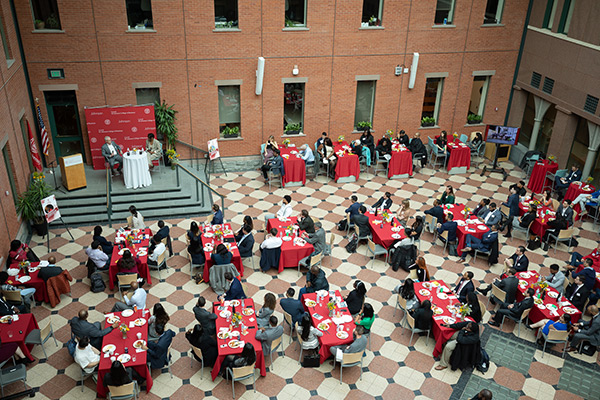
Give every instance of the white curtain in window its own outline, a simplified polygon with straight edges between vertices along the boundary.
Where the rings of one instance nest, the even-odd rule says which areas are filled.
[[[219,119],[219,124],[234,123],[240,123],[241,120],[240,115],[240,86],[219,86],[218,89]]]
[[[364,121],[372,122],[372,114],[373,102],[375,86],[375,81],[359,81],[357,84],[357,90],[355,112],[355,124],[359,122]]]

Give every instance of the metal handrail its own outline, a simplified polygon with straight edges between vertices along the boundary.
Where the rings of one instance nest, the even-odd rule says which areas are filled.
[[[208,151],[197,147],[190,144],[177,139],[176,138],[176,143],[179,144],[183,145],[187,147],[192,151],[190,160],[192,161],[192,168],[194,159],[196,162],[196,169],[198,169],[199,171],[200,160],[203,159],[205,160],[205,173],[206,171],[206,167],[208,163],[209,159],[208,155],[210,155]],[[201,157],[196,156],[196,157],[193,156],[193,152],[197,152],[202,153]]]
[[[180,164],[181,163],[176,163],[176,172],[177,186],[180,186],[180,182],[179,169],[181,169],[193,178],[194,178],[196,186],[196,201],[201,201],[201,206],[204,206],[205,203],[204,190],[200,191],[199,188],[199,184],[201,184],[208,189],[213,193],[221,198],[221,209],[224,213],[225,208],[224,203],[225,196],[218,192],[205,182],[185,167]]]
[[[113,228],[112,227],[112,199],[111,194],[112,188],[111,173],[109,168],[107,168],[106,171],[106,187],[107,191],[106,198],[107,198],[106,203],[107,212],[109,227]]]

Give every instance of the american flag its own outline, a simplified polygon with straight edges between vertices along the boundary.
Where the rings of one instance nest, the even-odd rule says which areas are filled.
[[[49,144],[48,133],[45,127],[42,116],[39,104],[37,104],[37,110],[38,122],[41,130],[42,146],[42,151],[45,156],[48,156],[48,148]]]

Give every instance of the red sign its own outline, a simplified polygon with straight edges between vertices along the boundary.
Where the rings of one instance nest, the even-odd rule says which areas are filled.
[[[94,169],[104,169],[104,158],[101,153],[102,146],[105,142],[105,137],[110,136],[113,142],[120,146],[123,151],[133,147],[144,148],[148,133],[156,133],[154,110],[152,105],[141,106],[110,107],[102,108],[89,108],[85,109],[87,127],[93,166]]]

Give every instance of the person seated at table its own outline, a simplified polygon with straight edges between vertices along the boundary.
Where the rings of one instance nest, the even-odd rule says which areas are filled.
[[[240,281],[234,277],[231,272],[225,272],[224,276],[225,280],[230,284],[229,288],[225,294],[217,297],[218,301],[231,300],[245,299],[246,297],[242,286]]]
[[[220,368],[219,376],[226,377],[228,367],[232,369],[251,365],[256,362],[256,352],[252,343],[246,342],[240,354],[232,355],[227,355],[223,361]]]
[[[420,239],[420,236],[423,230],[424,225],[422,216],[416,216],[415,219],[410,228],[411,230],[411,238],[415,241]]]
[[[102,247],[102,249],[109,257],[112,255],[113,249],[113,243],[109,242],[102,234],[103,230],[101,226],[94,226],[93,241],[98,241]]]
[[[552,264],[550,267],[550,275],[542,279],[547,283],[549,287],[551,287],[559,292],[559,294],[562,294],[564,290],[564,282],[566,278],[564,274],[559,271],[559,264]],[[595,274],[594,279],[595,281]]]
[[[195,352],[191,352],[196,361],[203,362],[204,366],[213,367],[218,357],[218,345],[216,340],[212,335],[205,331],[201,324],[196,324],[193,329],[188,330],[185,335],[186,338],[191,345],[201,350],[202,358],[198,357]]]
[[[254,230],[254,226],[252,217],[248,215],[245,215],[242,222],[240,229],[237,233],[236,236],[243,236],[243,227],[246,225],[250,227],[250,231]],[[256,231],[259,232],[261,231]]]
[[[105,374],[103,378],[103,386],[108,389],[108,386],[117,387],[129,384],[135,380],[140,384],[146,379],[139,375],[137,371],[131,367],[125,367],[120,361],[116,360],[111,363],[110,371]]]
[[[556,213],[557,219],[559,215],[563,217],[567,222],[568,226],[569,227],[573,225],[573,221],[574,211],[572,207],[572,203],[571,200],[564,200],[561,205],[560,205],[556,211]]]
[[[447,136],[447,132],[444,130],[442,130],[440,135],[435,138],[434,143],[438,148],[438,150],[446,154],[448,141]]]
[[[306,278],[306,286],[300,289],[299,294],[299,299],[301,299],[303,294],[308,293],[312,293],[316,292],[320,290],[329,290],[329,284],[327,280],[325,272],[317,265],[313,265],[307,273]]]
[[[408,149],[412,152],[413,158],[419,160],[422,168],[426,166],[427,160],[427,149],[423,143],[420,138],[420,133],[416,132],[413,138],[408,145]]]
[[[450,328],[456,330],[447,342],[441,355],[439,365],[434,368],[437,370],[443,370],[450,366],[450,360],[452,355],[458,344],[465,345],[477,344],[480,340],[479,335],[479,328],[478,324],[471,321],[465,321],[452,324],[443,323],[441,326]]]
[[[360,237],[367,237],[371,235],[371,231],[369,223],[369,218],[365,214],[367,210],[365,206],[361,205],[359,208],[359,214],[358,214],[351,218],[351,222],[358,228]]]
[[[526,250],[524,246],[518,246],[513,255],[505,259],[504,263],[506,272],[510,268],[514,268],[516,272],[524,272],[528,270],[529,262],[528,258],[525,254]]]
[[[527,192],[524,181],[521,180],[516,183],[512,185],[509,186],[509,189],[514,188],[519,197],[523,197],[525,196]]]
[[[441,206],[441,201],[438,199],[434,199],[433,203],[433,207],[431,209],[424,211],[424,214],[429,215],[431,215],[436,218],[438,223],[441,223],[444,219],[444,214],[443,209]]]
[[[392,292],[399,294],[402,298],[406,300],[406,310],[409,311],[416,309],[420,304],[415,292],[414,286],[414,282],[411,278],[407,278],[403,284],[398,285],[394,288]]]
[[[255,242],[255,240],[252,234],[252,227],[248,225],[244,225],[241,230],[241,232],[236,235],[235,238],[241,258],[252,257],[253,253],[253,249]]]
[[[505,303],[507,302],[502,302],[499,309],[490,320],[487,324],[497,327],[499,327],[501,323],[504,316],[506,315],[516,319],[520,318],[525,310],[532,308],[534,303],[533,298],[535,291],[533,288],[528,288],[524,295],[524,299],[519,302],[511,304]]]
[[[38,271],[38,277],[46,282],[51,278],[62,274],[63,270],[61,267],[56,265],[56,259],[54,256],[50,256],[48,259],[49,264],[45,267],[40,268]]]
[[[190,227],[190,229],[187,233],[187,244],[188,242],[187,250],[190,255],[192,259],[192,263],[196,265],[205,265],[205,257],[202,243],[201,238],[202,233],[199,228],[196,222],[192,221]]]
[[[321,145],[322,145],[324,141],[328,136],[327,132],[322,132],[321,136],[317,140],[315,143],[315,151],[317,151]]]
[[[128,220],[127,227],[131,229],[137,229],[141,230],[146,228],[142,214],[137,211],[136,207],[132,205],[129,208],[129,213],[130,211],[131,215],[127,220]]]
[[[589,259],[592,261],[592,267],[600,267],[600,241],[597,246],[591,253],[584,257],[583,255],[577,252],[573,252],[569,264],[566,268],[572,270],[579,266],[583,264],[584,260]]]
[[[327,246],[326,239],[326,235],[325,231],[322,227],[321,222],[317,221],[315,224],[316,231],[307,235],[303,235],[307,243],[313,244],[314,251],[309,256],[304,258],[300,260],[299,265],[302,267],[307,267],[310,265],[312,257],[319,254],[323,254]]]
[[[362,308],[367,290],[363,282],[359,280],[356,280],[353,285],[353,289],[344,300],[347,304],[348,310],[353,316],[358,315]]]
[[[129,309],[134,309],[135,306],[138,309],[144,309],[146,305],[147,292],[138,284],[137,280],[135,280],[130,283],[130,290],[123,293],[123,297],[125,302],[117,302],[113,307],[112,312],[120,312]]]
[[[159,339],[160,335],[156,332],[156,327],[160,325],[165,326],[169,322],[170,318],[163,306],[159,303],[155,303],[153,307],[152,316],[148,320],[148,341],[155,341]]]
[[[480,239],[476,237],[471,234],[467,234],[465,238],[465,247],[461,250],[462,254],[458,262],[462,263],[466,261],[466,256],[475,250],[488,253],[491,250],[493,243],[498,240],[498,228],[495,224],[491,226],[491,230],[483,234],[482,238]]]
[[[541,239],[542,243],[542,250],[547,251],[549,250],[550,242],[550,235],[551,235],[557,238],[561,230],[565,230],[568,228],[569,224],[568,220],[564,216],[563,214],[556,213],[555,219],[547,221],[548,228],[545,232]],[[556,239],[552,239],[553,241]]]
[[[204,331],[208,334],[214,336],[216,333],[216,326],[215,322],[217,318],[217,315],[204,308],[206,304],[206,299],[202,296],[200,296],[197,301],[197,303],[193,310],[195,318],[202,326]]]
[[[27,313],[27,308],[26,304],[12,305],[8,304],[1,295],[0,298],[0,316],[12,315],[22,313]]]
[[[163,220],[159,220],[157,223],[159,229],[156,233],[156,236],[159,236],[162,240],[166,238],[166,245],[169,251],[169,256],[173,256],[172,242],[171,240],[170,233],[170,229],[165,223]]]
[[[335,159],[334,153],[334,149],[332,140],[328,137],[324,137],[322,142],[318,145],[317,151],[321,157],[321,161],[323,159],[326,164],[325,160],[331,160]]]
[[[483,140],[483,137],[481,132],[475,132],[475,136],[472,141],[467,141],[467,143],[466,144],[473,150],[477,149]]]
[[[512,220],[509,220],[506,222],[507,232],[503,237],[511,238],[512,234],[511,233],[514,225],[527,230],[530,225],[537,217],[537,206],[531,202],[528,206],[528,210],[525,214],[521,216],[515,215]]]
[[[374,323],[374,310],[371,304],[365,302],[360,313],[354,317],[354,321],[357,326],[363,326],[366,334],[369,334],[373,323]]]
[[[103,338],[119,326],[120,322],[116,320],[112,325],[108,325],[104,330],[101,326],[101,322],[97,321],[93,323],[88,322],[88,318],[89,314],[87,309],[79,310],[78,316],[71,319],[68,323],[70,324],[72,333],[75,337],[80,338],[87,337],[89,340],[91,345],[101,351]]]
[[[440,203],[443,205],[450,204],[454,204],[455,202],[455,196],[454,191],[452,186],[448,185],[445,189],[440,198]]]
[[[278,210],[276,214],[269,213],[265,214],[265,225],[271,219],[277,218],[282,220],[290,218],[293,210],[291,204],[292,199],[290,195],[285,195],[283,197],[280,209]]]
[[[553,199],[551,195],[551,190],[547,188],[541,196],[539,200],[542,205],[542,206],[547,207],[553,208]]]
[[[574,325],[573,328],[574,334],[571,340],[570,347],[566,350],[570,352],[578,350],[579,344],[583,341],[588,341],[591,346],[600,346],[600,315],[598,307],[594,305],[589,307],[589,312],[592,316],[591,320],[587,321],[582,321]]]
[[[75,362],[81,367],[86,374],[91,374],[95,372],[100,362],[100,351],[91,345],[89,337],[86,336],[79,338],[78,345],[75,350],[74,357]]]
[[[458,225],[453,219],[453,213],[449,212],[446,216],[446,222],[442,223],[438,222],[437,229],[438,235],[441,235],[445,231],[449,232],[448,233],[447,239],[449,243],[455,243],[457,238],[456,234]],[[441,241],[445,243],[447,240],[440,236],[438,236]]]
[[[415,210],[410,208],[410,202],[408,199],[404,199],[401,204],[401,206],[397,213],[398,219],[400,224],[404,226],[406,226],[415,213]]]
[[[350,215],[350,219],[359,213],[359,209],[362,204],[358,201],[358,197],[356,195],[352,195],[350,199],[352,203],[345,211],[345,213]]]
[[[105,160],[109,165],[112,175],[118,175],[122,172],[123,164],[122,152],[120,146],[113,142],[109,135],[104,137],[105,143],[101,148],[101,153]],[[114,166],[117,162],[120,166],[117,168],[117,172],[114,171]]]
[[[89,259],[93,261],[95,265],[98,270],[107,270],[110,266],[111,259],[102,249],[101,244],[97,241],[93,241],[90,247],[86,248],[85,252]]]
[[[374,204],[372,208],[375,209],[381,209],[388,210],[392,207],[393,203],[393,201],[391,197],[393,195],[389,192],[385,192],[384,196],[383,196]]]
[[[146,149],[148,165],[150,169],[153,169],[154,167],[153,161],[158,160],[162,157],[162,144],[157,140],[155,140],[155,136],[152,132],[147,135],[146,145]]]
[[[461,278],[457,284],[454,290],[458,298],[461,303],[465,303],[469,293],[474,292],[475,289],[473,281],[474,274],[470,270],[463,273]]]
[[[590,294],[590,289],[586,288],[587,277],[583,275],[575,277],[573,283],[567,286],[564,296],[576,307],[579,311],[584,312],[584,308],[585,304],[588,299]]]
[[[270,317],[273,313],[275,309],[276,305],[276,297],[271,293],[266,293],[264,297],[264,301],[263,306],[256,314],[256,318],[258,327],[264,327],[268,326]]]
[[[319,346],[318,336],[319,337],[323,336],[323,332],[316,328],[312,326],[311,319],[307,313],[303,315],[297,330],[297,334],[301,336],[302,342],[302,350],[308,350],[317,349]]]
[[[572,202],[574,208],[578,203],[580,206],[580,218],[583,218],[584,215],[589,214],[586,207],[588,202],[595,203],[597,204],[599,202],[600,194],[600,189],[590,194],[583,193],[578,195]]]
[[[512,221],[514,217],[519,215],[520,211],[519,204],[519,197],[514,186],[509,189],[510,194],[508,198],[507,202],[501,204],[509,208],[509,214],[506,221]],[[500,227],[500,231],[503,231],[506,226],[505,224]]]
[[[356,156],[361,157],[363,152],[363,147],[360,140],[358,138],[350,143],[351,150],[353,154],[358,155]]]
[[[134,258],[131,253],[127,248],[123,253],[122,258],[117,261],[117,265],[118,273],[116,274],[138,274],[141,266],[141,262],[138,258]]]
[[[389,161],[391,158],[392,147],[392,143],[390,139],[384,134],[384,135],[378,142],[376,148],[375,146],[375,151],[380,154],[379,155],[380,159],[384,159]]]
[[[272,315],[268,318],[268,324],[265,326],[259,326],[255,335],[256,339],[261,342],[263,353],[265,357],[271,353],[271,343],[278,338],[282,337],[284,331],[283,326],[278,326],[278,320],[276,316]]]
[[[175,333],[169,329],[167,331],[163,325],[157,325],[155,329],[159,337],[157,341],[148,341],[147,344],[142,344],[142,348],[147,351],[147,356],[151,369],[160,369],[167,365],[169,356],[168,351],[174,337],[175,337]]]
[[[375,157],[375,149],[374,138],[372,134],[371,133],[370,128],[366,128],[361,135],[360,140],[363,146],[369,148],[371,156],[371,161],[373,161]]]
[[[222,242],[212,251],[214,252],[210,255],[214,265],[221,265],[230,264],[232,259],[233,255]]]
[[[34,288],[16,287],[7,283],[9,276],[6,271],[0,271],[0,291],[19,291],[24,303],[27,304],[30,310],[32,305],[35,305],[35,301],[33,296],[37,290]]]
[[[392,245],[393,249],[397,249],[401,247],[408,247],[413,245],[414,244],[414,240],[412,236],[412,229],[407,227],[404,231],[406,237],[402,239],[396,239]]]
[[[264,164],[268,164],[266,163],[271,160],[275,157],[275,155],[274,151],[279,149],[278,145],[273,135],[269,135],[267,142],[265,143],[263,156]]]
[[[430,280],[430,276],[427,267],[425,259],[420,256],[414,261],[416,262],[409,267],[410,275],[418,282],[424,282]]]
[[[413,309],[408,311],[412,316],[416,325],[413,327],[421,330],[427,330],[431,329],[432,323],[433,312],[431,307],[432,307],[430,300],[424,300],[419,306]]]
[[[498,225],[498,229],[500,229],[500,225],[502,217],[501,211],[497,207],[495,202],[490,203],[487,212],[483,216],[478,218],[480,222],[484,223],[487,226],[491,228],[492,225]]]
[[[517,271],[513,268],[509,268],[505,277],[495,278],[493,283],[484,288],[479,287],[477,291],[481,293],[485,296],[487,296],[488,292],[492,289],[492,285],[494,285],[506,293],[504,303],[511,304],[515,302],[518,288],[519,280],[516,276]],[[490,299],[490,302],[495,305],[500,300],[492,295]]]
[[[303,144],[300,148],[301,150],[299,154],[306,164],[310,164],[315,162],[315,158],[313,152],[310,147],[306,144]]]
[[[535,323],[530,324],[527,326],[531,329],[537,329],[542,328],[542,332],[548,336],[550,327],[553,326],[555,330],[560,331],[566,331],[571,329],[571,315],[565,313],[560,316],[558,321],[554,321],[550,319],[543,319]],[[537,343],[543,346],[545,341],[542,335],[541,337],[537,339]]]
[[[22,261],[39,262],[40,260],[37,256],[33,251],[27,244],[23,243],[19,240],[15,240],[11,241],[10,248],[7,261],[7,267],[14,263],[18,263]]]
[[[470,306],[471,310],[469,315],[475,322],[479,324],[482,320],[483,314],[485,313],[485,309],[482,310],[476,293],[475,292],[471,292],[467,295],[466,304]]]
[[[295,294],[295,289],[291,287],[287,289],[285,296],[287,297],[280,299],[280,305],[282,309],[292,317],[293,324],[299,323],[303,316],[305,312],[303,305],[301,301],[294,298]]]
[[[216,204],[216,203],[212,205],[212,209],[213,213],[212,216],[211,225],[219,225],[223,224],[224,219],[223,212],[220,208],[218,204]]]
[[[485,198],[481,199],[476,208],[472,211],[472,215],[473,215],[479,218],[483,218],[486,214],[489,208],[490,200],[489,198]]]
[[[565,196],[566,192],[569,187],[571,183],[581,181],[582,176],[582,172],[579,168],[579,164],[573,164],[568,174],[564,177],[555,177],[555,187],[557,191],[559,201],[562,201],[563,197]]]
[[[281,247],[283,243],[283,241],[280,237],[276,236],[278,235],[278,230],[275,228],[271,228],[271,229],[267,235],[266,234],[265,240],[261,243],[260,248],[263,249],[273,249]]]
[[[307,233],[315,233],[314,221],[313,220],[309,215],[309,213],[307,209],[302,209],[301,214],[297,220],[297,224],[300,230],[304,231]]]
[[[353,342],[347,345],[336,346],[332,346],[330,349],[331,354],[338,362],[342,362],[343,358],[343,353],[349,354],[360,353],[364,352],[367,346],[368,342],[367,337],[364,336],[366,332],[363,326],[357,325],[353,332]]]
[[[148,254],[147,261],[148,265],[158,266],[158,260],[161,255],[166,251],[166,246],[162,241],[160,236],[154,235],[152,239],[151,244],[148,250]]]
[[[408,136],[405,131],[406,130],[400,130],[397,135],[396,137],[396,141],[401,145],[408,146],[410,141]]]

